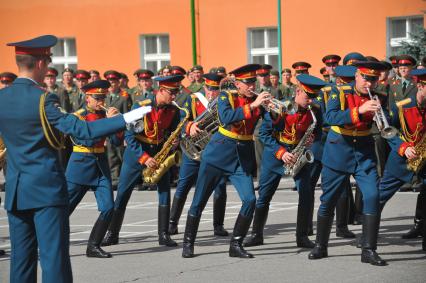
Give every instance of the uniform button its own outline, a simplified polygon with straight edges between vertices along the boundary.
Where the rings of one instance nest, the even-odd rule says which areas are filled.
[[[353,139],[353,142],[356,143],[357,141],[357,139]]]

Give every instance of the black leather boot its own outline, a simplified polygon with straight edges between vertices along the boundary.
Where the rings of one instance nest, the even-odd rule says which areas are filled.
[[[315,200],[314,193],[313,191],[311,201],[311,205],[308,218],[308,236],[310,236],[314,235],[313,230],[313,218],[314,208]]]
[[[378,233],[380,220],[380,215],[364,215],[363,220],[363,244],[361,258],[361,262],[365,263],[369,263],[373,265],[379,266],[383,266],[387,265],[386,261],[385,261],[376,253]]]
[[[164,245],[169,247],[173,247],[177,246],[177,243],[171,239],[169,234],[168,231],[168,227],[170,216],[170,206],[168,205],[159,205],[158,210],[158,232],[159,240],[158,240],[160,245]]]
[[[264,227],[266,223],[268,215],[269,207],[270,206],[265,206],[267,207],[257,208],[255,209],[252,228],[252,232],[250,236],[244,242],[244,246],[246,247],[263,245],[264,241],[263,234]]]
[[[103,220],[99,217],[96,222],[93,228],[89,237],[88,243],[86,251],[86,257],[108,258],[112,257],[113,256],[109,253],[105,251],[100,247],[102,240],[103,239],[108,228],[109,222],[104,220]]]
[[[310,253],[308,257],[310,259],[320,259],[326,257],[328,257],[328,250],[327,250],[330,233],[334,215],[328,216],[322,216],[318,215],[317,220],[317,227],[316,242],[314,247]]]
[[[346,238],[355,238],[355,234],[348,229],[348,222],[349,210],[348,212],[349,205],[349,201],[348,197],[343,197],[345,198],[340,197],[336,205],[336,235],[337,237]]]
[[[197,233],[200,220],[200,217],[196,217],[189,214],[188,214],[187,218],[185,231],[183,239],[183,244],[182,257],[187,258],[192,258],[194,255],[194,244]]]
[[[119,243],[119,232],[120,232],[124,217],[125,213],[125,210],[114,210],[112,218],[108,228],[107,234],[105,236],[101,245],[101,246],[105,246],[116,245]]]
[[[213,217],[214,235],[217,236],[227,236],[230,234],[224,228],[224,221],[226,206],[226,202],[227,196],[228,195],[224,194],[219,197],[218,198],[214,197],[213,202]]]
[[[186,197],[182,198],[177,198],[179,197],[174,196],[170,214],[169,228],[168,229],[169,235],[174,235],[178,234],[178,224],[186,201]]]
[[[296,232],[296,237],[297,247],[306,248],[310,248],[310,249],[314,247],[314,243],[308,238],[308,226],[309,222],[310,212],[305,209],[303,209],[299,204],[298,209],[297,215]]]
[[[245,237],[249,229],[252,218],[250,217],[246,217],[239,214],[236,221],[234,228],[232,237],[230,242],[229,255],[230,257],[249,258],[253,258],[254,256],[250,253],[249,253],[244,249],[242,244]]]
[[[422,236],[422,230],[423,222],[424,222],[422,219],[414,218],[414,224],[412,228],[406,233],[401,236],[404,239],[411,239],[416,238],[420,236]]]
[[[354,211],[355,209],[353,225],[361,225],[362,223],[363,218],[362,214],[363,206],[363,198],[362,193],[358,187],[359,186],[356,186],[355,195],[355,204]]]

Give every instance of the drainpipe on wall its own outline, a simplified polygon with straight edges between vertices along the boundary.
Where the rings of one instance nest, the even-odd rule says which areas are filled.
[[[196,31],[196,27],[195,8],[195,0],[190,0],[191,14],[191,22],[192,40],[192,57],[193,65],[197,65],[197,50]]]
[[[281,41],[282,43],[281,30],[281,0],[277,0],[278,20],[277,27],[278,25],[278,32],[277,30],[278,36],[278,53],[279,51],[278,58],[278,64],[279,80],[281,83],[282,67],[282,46]]]

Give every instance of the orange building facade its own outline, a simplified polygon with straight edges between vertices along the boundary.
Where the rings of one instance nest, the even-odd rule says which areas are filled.
[[[138,68],[147,67],[155,70],[168,63],[189,69],[193,64],[190,0],[80,0],[74,1],[52,0],[21,0],[3,2],[0,8],[0,22],[2,29],[0,37],[0,71],[17,72],[12,48],[6,46],[7,42],[22,40],[44,34],[53,34],[62,39],[54,51],[53,63],[59,70],[68,66],[81,69],[97,69],[102,73],[111,68],[130,75]],[[295,61],[306,61],[313,65],[311,73],[318,74],[322,66],[321,57],[331,53],[342,55],[355,51],[383,59],[395,53],[401,40],[407,40],[416,26],[425,26],[426,0],[329,0],[319,1],[281,0],[282,67],[290,67]],[[209,68],[223,65],[229,70],[250,62],[270,63],[278,68],[277,0],[195,0],[197,63],[203,65],[207,72]]]

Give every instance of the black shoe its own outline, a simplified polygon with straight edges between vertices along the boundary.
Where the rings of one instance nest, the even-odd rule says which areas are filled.
[[[224,228],[224,222],[226,206],[226,201],[227,197],[226,193],[222,193],[219,197],[214,196],[213,203],[213,217],[214,235],[217,236],[227,236],[230,234]]]
[[[174,235],[178,234],[178,224],[186,201],[186,197],[184,198],[179,198],[175,196],[174,196],[171,209],[170,214],[169,228],[168,229],[169,235]]]
[[[401,236],[403,240],[404,239],[412,239],[422,236],[423,222],[423,220],[417,219],[415,217],[414,222],[414,226],[406,233]]]
[[[365,263],[369,263],[373,265],[380,266],[387,265],[386,261],[380,258],[376,251],[379,226],[380,222],[380,215],[371,215],[365,214],[363,218],[363,232],[362,237],[363,241],[361,258],[361,262]]]
[[[103,240],[103,243],[102,241],[101,246],[106,246],[117,245],[119,242],[119,236],[118,234],[114,234],[110,231],[107,231],[107,233]]]
[[[159,245],[162,245],[170,247],[176,247],[178,245],[175,241],[171,239],[169,234],[167,233],[169,232],[161,232],[158,237]]]
[[[113,256],[109,253],[105,251],[100,247],[102,240],[104,237],[110,223],[104,220],[103,220],[99,217],[96,222],[93,228],[89,237],[88,243],[86,251],[86,257],[108,258],[112,257]]]
[[[354,238],[357,236],[354,233],[349,230],[347,226],[343,226],[341,227],[337,227],[336,230],[336,236],[342,238]]]
[[[252,231],[251,236],[247,238],[244,242],[244,246],[246,247],[263,245],[264,243],[263,231],[266,223],[269,210],[269,206],[266,207],[256,208],[255,209],[253,220]]]
[[[187,258],[195,257],[194,256],[194,244],[200,220],[200,217],[195,217],[189,214],[188,214],[187,218],[185,231],[183,239],[183,244],[182,257]]]
[[[305,209],[304,210],[300,204],[299,203],[297,215],[296,232],[296,239],[297,247],[306,248],[312,248],[315,246],[313,242],[308,238],[308,231],[310,212]]]
[[[229,235],[228,231],[224,229],[223,225],[219,225],[214,227],[214,234],[215,236],[219,236],[224,237],[229,236]]]
[[[310,253],[308,257],[308,258],[312,260],[315,259],[322,259],[320,258],[328,257],[328,250],[327,250],[329,238],[330,233],[334,215],[328,216],[322,216],[318,215],[317,220],[317,229],[316,242],[314,247]]]
[[[246,217],[239,214],[236,221],[233,232],[233,235],[230,242],[229,252],[229,256],[231,257],[248,258],[253,258],[254,256],[250,253],[245,250],[242,245],[244,238],[246,235],[250,226],[251,221],[251,217]]]
[[[0,256],[1,256],[5,255],[5,250],[0,250]]]
[[[101,246],[105,246],[116,245],[119,243],[119,232],[120,232],[124,217],[125,211],[126,210],[114,210],[112,218],[106,235],[103,240],[101,244]]]
[[[362,251],[361,258],[361,262],[365,263],[369,263],[373,265],[380,266],[386,266],[387,264],[387,262],[382,259],[381,258],[377,253],[375,250],[367,249],[363,249]]]
[[[407,183],[403,184],[400,188],[399,191],[402,192],[412,191],[412,187],[411,183]]]
[[[355,214],[354,218],[353,225],[362,225],[362,215],[360,214]]]
[[[158,233],[159,239],[158,237],[159,243],[160,245],[164,245],[169,247],[173,247],[177,246],[177,243],[171,239],[169,234],[168,232],[168,228],[170,217],[170,206],[168,205],[159,205],[158,208]]]
[[[105,251],[98,245],[97,246],[93,245],[88,245],[86,251],[86,255],[87,257],[106,258],[110,258],[112,257],[111,253],[109,253]]]
[[[297,247],[304,248],[309,248],[311,249],[315,247],[314,241],[313,243],[311,240],[307,237],[309,236],[299,236],[301,237],[297,237],[296,241],[297,243]]]
[[[355,238],[355,234],[350,231],[349,231],[348,227],[349,217],[349,197],[340,197],[336,205],[336,235],[337,237],[346,238]],[[349,191],[348,194],[350,193]]]
[[[245,239],[244,243],[244,247],[248,247],[255,246],[263,245],[264,243],[263,234],[252,234],[247,238]]]

